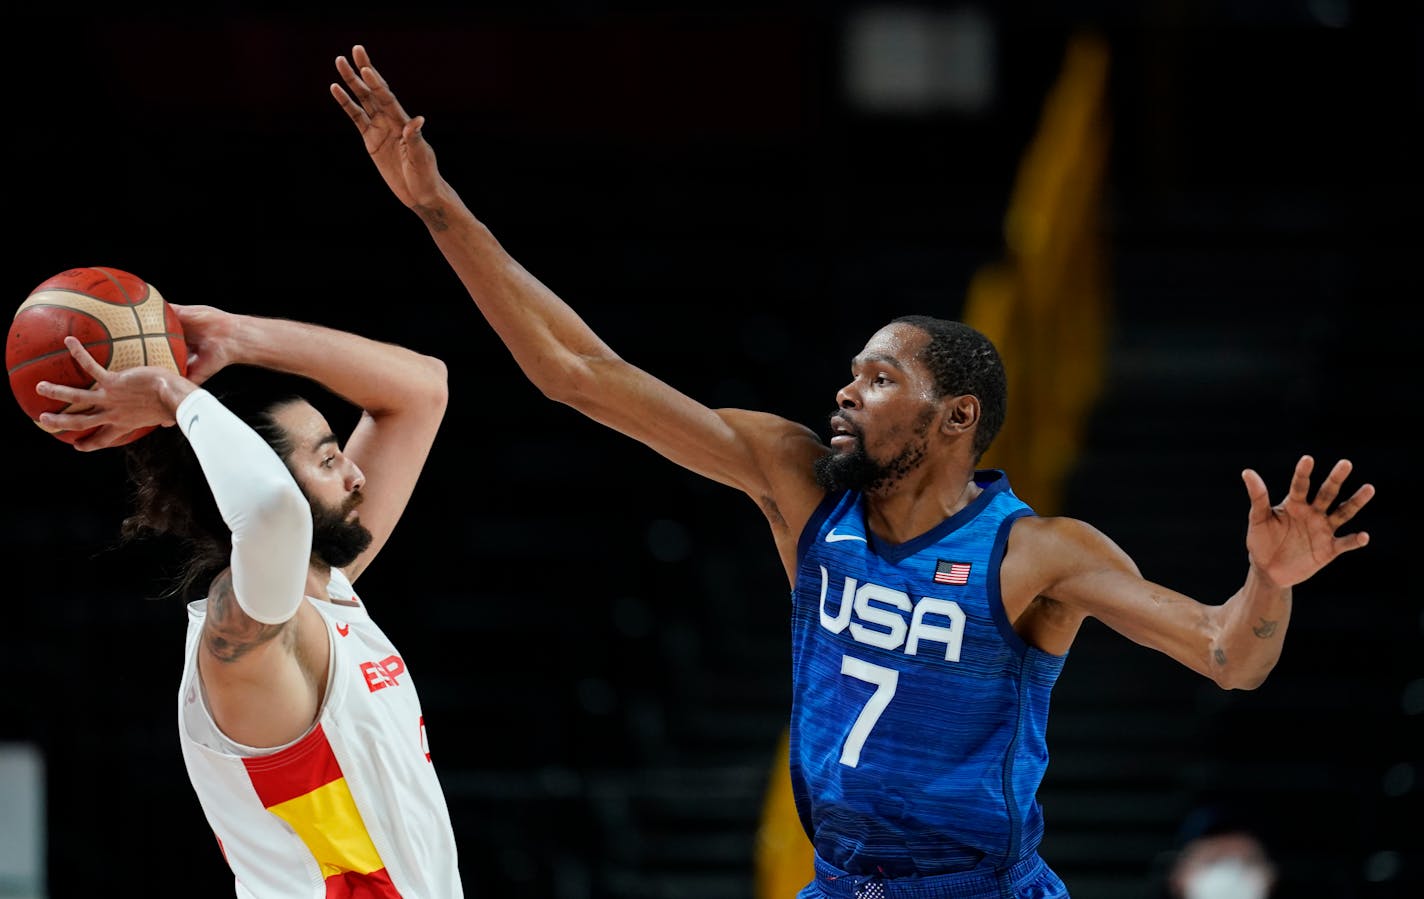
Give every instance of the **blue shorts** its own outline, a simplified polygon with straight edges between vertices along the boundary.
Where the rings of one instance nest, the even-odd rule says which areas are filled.
[[[797,894],[797,899],[1011,899],[1068,899],[1069,894],[1063,881],[1035,854],[1004,871],[970,871],[925,877],[895,878],[848,874],[815,857],[815,879]]]

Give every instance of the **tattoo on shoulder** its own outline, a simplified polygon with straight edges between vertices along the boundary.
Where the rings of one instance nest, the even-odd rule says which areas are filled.
[[[1224,650],[1218,648],[1214,650],[1214,660],[1218,666],[1225,666],[1227,663],[1227,656]]]
[[[1258,638],[1263,639],[1269,638],[1277,632],[1279,622],[1262,618],[1260,624],[1252,627],[1253,632]]]
[[[254,620],[242,611],[236,600],[230,571],[225,571],[214,580],[209,592],[203,638],[206,649],[220,662],[236,662],[252,649],[273,639],[287,629],[285,624],[268,625]]]

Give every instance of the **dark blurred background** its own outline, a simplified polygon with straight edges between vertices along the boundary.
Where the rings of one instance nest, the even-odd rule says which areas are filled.
[[[1146,575],[1211,603],[1229,596],[1245,575],[1243,467],[1256,467],[1279,500],[1298,454],[1350,459],[1380,494],[1353,525],[1374,539],[1300,588],[1282,663],[1260,691],[1230,693],[1089,621],[1060,678],[1050,722],[1043,853],[1080,899],[1153,896],[1194,808],[1224,799],[1255,816],[1282,866],[1281,896],[1398,897],[1424,895],[1424,597],[1405,556],[1420,479],[1405,444],[1418,430],[1420,138],[1424,35],[1417,4],[1347,0],[948,3],[411,3],[217,4],[146,11],[33,6],[6,14],[7,288],[16,307],[41,280],[74,265],[111,265],[146,277],[171,301],[322,322],[439,355],[450,363],[451,412],[403,524],[359,586],[421,687],[433,755],[446,785],[471,896],[751,899],[768,774],[789,705],[787,584],[758,511],[748,501],[541,397],[488,330],[416,218],[390,196],[328,92],[334,57],[363,42],[436,148],[445,174],[520,261],[572,304],[621,354],[706,403],[768,410],[820,427],[855,353],[880,323],[907,311],[959,317],[977,273],[1007,257],[1005,214],[1071,40],[1095,34],[1109,57],[1100,238],[1110,292],[1105,377],[1052,507],[1098,525],[1134,556]],[[0,700],[0,896],[231,895],[231,879],[184,776],[174,724],[185,619],[180,603],[153,599],[172,560],[155,549],[113,547],[126,500],[119,452],[75,454],[12,408],[4,426],[11,479],[0,522],[9,587],[0,649],[10,674]],[[1026,365],[1078,350],[1069,334]]]

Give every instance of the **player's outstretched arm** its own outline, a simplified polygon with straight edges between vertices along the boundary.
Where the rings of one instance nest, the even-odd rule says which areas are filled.
[[[811,476],[811,460],[826,450],[811,430],[771,415],[708,408],[619,357],[566,303],[512,258],[439,173],[433,149],[423,136],[424,117],[410,117],[372,63],[364,47],[357,45],[350,56],[335,60],[341,83],[331,84],[332,95],[359,131],[377,169],[400,201],[419,215],[476,304],[525,373],[543,393],[647,445],[686,468],[750,494],[776,524],[779,519],[797,533],[822,495]]]
[[[1026,520],[1012,532],[1010,550],[1038,562],[1011,570],[1026,572],[1020,591],[1046,596],[1081,617],[1093,616],[1135,642],[1157,649],[1228,689],[1252,689],[1262,684],[1279,659],[1291,612],[1292,590],[1341,555],[1368,544],[1367,532],[1337,533],[1374,497],[1374,486],[1364,483],[1345,500],[1337,502],[1352,467],[1348,459],[1337,462],[1313,496],[1309,496],[1313,459],[1304,455],[1297,463],[1287,496],[1272,507],[1264,481],[1252,469],[1242,472],[1250,503],[1246,543],[1249,564],[1244,584],[1223,604],[1209,605],[1143,578],[1130,558],[1107,537],[1083,522],[1063,518]]]

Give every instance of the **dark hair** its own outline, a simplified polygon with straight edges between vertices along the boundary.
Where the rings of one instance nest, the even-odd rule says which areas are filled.
[[[125,466],[130,485],[132,511],[120,524],[120,541],[124,543],[159,535],[181,542],[187,556],[163,595],[188,597],[196,590],[205,590],[210,579],[229,564],[232,549],[231,532],[222,517],[197,458],[179,427],[161,428],[125,446]],[[288,387],[284,389],[232,389],[221,393],[212,388],[213,395],[272,446],[285,463],[293,450],[289,435],[276,423],[274,416],[281,407],[306,398]]]
[[[1000,355],[991,341],[979,331],[961,322],[922,315],[904,315],[896,318],[891,322],[909,324],[927,333],[931,339],[919,356],[934,376],[938,396],[971,394],[979,398],[981,410],[973,445],[976,461],[983,456],[1001,428],[1005,419],[1007,400],[1007,377]]]

